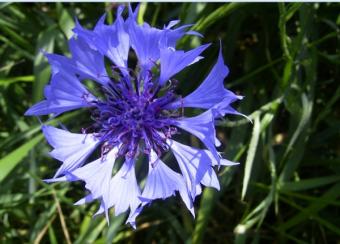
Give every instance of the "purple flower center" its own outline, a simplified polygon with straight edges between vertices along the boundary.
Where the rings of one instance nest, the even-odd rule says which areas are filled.
[[[168,149],[167,145],[165,141],[176,133],[176,128],[172,126],[174,118],[179,116],[178,111],[170,110],[166,108],[169,103],[173,102],[176,98],[173,91],[174,85],[169,86],[166,90],[161,89],[153,79],[150,71],[147,76],[143,78],[129,78],[122,76],[120,82],[111,79],[110,83],[104,90],[106,98],[102,101],[95,102],[95,108],[92,113],[92,117],[94,120],[95,135],[103,142],[102,151],[103,156],[114,147],[119,146],[119,155],[131,158],[138,156],[139,152],[149,154],[151,149],[155,151],[159,154]]]

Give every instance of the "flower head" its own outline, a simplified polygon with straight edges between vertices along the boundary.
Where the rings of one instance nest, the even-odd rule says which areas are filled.
[[[44,88],[45,99],[31,107],[25,114],[35,116],[51,114],[57,116],[68,111],[81,108],[88,108],[91,112],[92,125],[78,134],[46,125],[41,126],[48,143],[54,148],[49,155],[63,163],[53,178],[45,181],[51,182],[62,181],[84,181],[89,194],[75,204],[83,204],[97,199],[101,203],[97,214],[104,213],[108,219],[108,210],[113,206],[116,215],[130,210],[128,222],[135,226],[135,219],[145,206],[156,199],[165,199],[178,192],[190,212],[194,215],[193,202],[200,193],[202,185],[219,189],[219,183],[213,166],[227,166],[236,164],[221,157],[216,148],[220,143],[216,137],[214,121],[228,114],[240,114],[229,105],[243,98],[224,88],[224,80],[229,71],[224,63],[221,50],[216,63],[198,88],[189,95],[182,97],[175,92],[177,83],[172,77],[180,71],[203,58],[200,54],[210,45],[203,45],[188,51],[176,50],[176,42],[185,35],[201,36],[198,32],[187,31],[189,26],[174,27],[179,21],[172,21],[161,30],[147,25],[138,25],[136,21],[137,10],[133,11],[129,6],[129,16],[125,20],[122,16],[124,7],[120,6],[117,11],[116,21],[111,25],[105,25],[105,15],[100,19],[93,30],[84,29],[77,21],[74,31],[74,35],[69,41],[71,57],[45,53],[52,67],[51,83]],[[206,149],[194,148],[173,140],[173,134],[189,132],[202,141]],[[148,168],[148,174],[143,189],[137,180],[135,169],[137,159],[144,155],[148,158],[148,165],[141,165]],[[160,159],[167,153],[172,153],[176,159],[179,167],[178,173]],[[98,84],[102,92],[101,96],[94,96],[85,85],[84,80],[91,80]],[[183,110],[190,107],[207,110],[196,117],[184,117]],[[128,65],[129,52],[134,52],[138,60],[136,67]],[[100,151],[100,157],[91,163],[87,160],[94,151]],[[117,172],[113,174],[113,169],[118,159],[123,159],[123,163]],[[109,60],[109,70],[105,60]]]

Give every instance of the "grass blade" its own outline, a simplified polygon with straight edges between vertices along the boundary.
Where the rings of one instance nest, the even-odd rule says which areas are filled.
[[[44,135],[39,135],[34,138],[23,144],[23,145],[16,149],[0,160],[0,182],[4,180],[9,174],[22,160],[28,154],[30,150],[36,146],[42,139]]]
[[[250,142],[246,160],[245,165],[243,181],[243,185],[242,189],[241,198],[243,200],[246,194],[248,187],[250,179],[252,169],[256,151],[259,139],[261,126],[259,116],[256,116],[254,120],[254,125],[252,135]]]

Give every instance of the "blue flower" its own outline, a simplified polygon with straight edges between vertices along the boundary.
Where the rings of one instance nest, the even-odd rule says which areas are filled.
[[[229,166],[237,164],[222,158],[216,147],[222,145],[216,137],[215,120],[229,114],[240,114],[229,105],[243,98],[224,88],[224,81],[229,71],[223,60],[221,48],[216,63],[208,75],[197,89],[183,98],[175,92],[177,82],[172,78],[180,71],[203,58],[201,54],[210,45],[203,45],[188,51],[176,50],[176,42],[185,35],[201,36],[198,32],[187,31],[189,25],[174,28],[178,21],[172,21],[162,29],[157,29],[146,24],[138,25],[135,19],[139,9],[133,11],[129,6],[129,16],[125,19],[121,16],[125,7],[119,6],[116,21],[111,25],[105,25],[105,15],[100,19],[93,30],[84,29],[77,21],[74,31],[74,35],[69,41],[71,57],[45,53],[52,69],[50,84],[45,87],[44,93],[45,99],[31,107],[25,114],[37,116],[51,114],[57,116],[65,112],[85,107],[91,111],[92,126],[81,133],[74,133],[43,124],[42,129],[47,141],[53,148],[49,155],[63,163],[52,178],[46,182],[69,181],[84,181],[89,194],[75,204],[82,204],[96,200],[100,200],[100,207],[97,214],[104,214],[109,221],[109,208],[115,207],[115,215],[129,211],[128,223],[135,227],[135,219],[144,207],[156,199],[165,199],[178,193],[194,217],[193,201],[202,191],[202,185],[220,189],[219,182],[213,167],[218,166]],[[173,140],[173,135],[188,132],[200,139],[206,149],[194,148]],[[148,157],[148,165],[141,165],[148,168],[148,174],[143,184],[137,181],[135,169],[138,157]],[[172,153],[176,159],[179,167],[178,173],[172,169],[160,158],[167,153]],[[97,97],[90,92],[83,80],[91,80],[98,84],[103,96]],[[184,117],[183,110],[187,108],[200,108],[206,111],[194,117]],[[136,67],[129,67],[128,60],[130,52],[134,52],[138,60]],[[88,159],[95,151],[99,151],[101,155],[97,160],[88,163]],[[106,69],[106,59],[110,64],[110,70]],[[118,168],[117,161],[124,161]]]

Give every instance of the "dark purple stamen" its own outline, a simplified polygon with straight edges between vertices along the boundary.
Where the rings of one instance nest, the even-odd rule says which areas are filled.
[[[94,135],[100,139],[103,143],[102,148],[102,156],[106,155],[108,151],[114,147],[119,145],[118,155],[130,158],[136,157],[140,152],[149,154],[152,149],[159,155],[167,149],[167,144],[164,142],[178,131],[172,126],[172,120],[180,115],[177,111],[171,111],[166,109],[167,105],[175,100],[174,89],[172,84],[162,97],[158,97],[161,88],[153,82],[152,72],[146,72],[145,77],[134,77],[128,80],[127,76],[121,76],[122,82],[117,82],[112,79],[110,84],[103,89],[106,97],[106,101],[97,101],[93,103],[95,108],[92,113],[92,117],[95,122],[91,128],[95,128]]]

